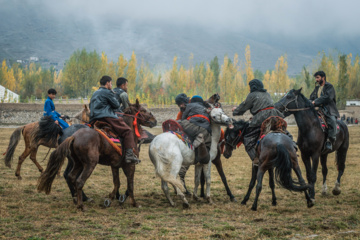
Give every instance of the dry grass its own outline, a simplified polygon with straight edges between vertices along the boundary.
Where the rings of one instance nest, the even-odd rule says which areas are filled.
[[[236,151],[230,160],[222,159],[229,185],[238,202],[230,202],[214,166],[212,170],[212,187],[211,192],[215,205],[208,205],[204,200],[197,202],[190,200],[191,208],[183,211],[181,201],[176,196],[177,208],[170,207],[160,187],[160,179],[154,176],[154,168],[148,157],[148,147],[144,145],[141,152],[142,163],[137,166],[135,178],[135,196],[142,208],[132,208],[127,201],[122,207],[117,202],[113,202],[110,208],[102,208],[103,199],[112,189],[111,168],[99,165],[85,185],[85,192],[96,201],[86,204],[87,212],[76,211],[63,177],[56,179],[50,195],[37,193],[36,188],[39,172],[30,159],[26,159],[21,172],[24,179],[20,181],[13,175],[17,160],[13,163],[13,168],[9,169],[0,164],[0,238],[23,239],[119,239],[132,238],[136,239],[179,238],[187,239],[212,238],[239,238],[243,239],[258,238],[289,238],[300,239],[304,238],[331,239],[345,238],[354,239],[360,238],[360,196],[359,183],[360,127],[350,127],[351,143],[341,187],[343,192],[338,196],[332,196],[331,191],[337,175],[333,153],[328,160],[329,173],[328,177],[329,195],[321,196],[321,165],[318,173],[316,205],[308,210],[303,194],[293,193],[277,187],[278,207],[271,206],[271,194],[268,184],[268,175],[266,175],[257,213],[250,210],[254,196],[253,192],[247,206],[242,206],[240,202],[246,192],[250,176],[250,161],[242,147]],[[5,152],[10,136],[14,129],[0,129],[0,152]],[[193,188],[193,168],[190,168],[187,178],[188,187]],[[43,159],[48,149],[41,147],[37,159]],[[22,140],[15,155],[16,160],[25,146]],[[122,173],[121,178],[121,192],[125,191],[126,181]],[[296,136],[296,127],[290,127],[290,131]],[[158,135],[160,128],[150,130]],[[41,166],[47,166],[42,161]]]

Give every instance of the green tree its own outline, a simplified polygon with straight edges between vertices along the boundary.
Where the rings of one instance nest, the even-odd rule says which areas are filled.
[[[347,88],[346,87],[349,81],[349,77],[347,71],[346,55],[341,55],[339,58],[339,77],[337,87],[337,104],[340,109],[344,109],[346,104],[347,90]]]

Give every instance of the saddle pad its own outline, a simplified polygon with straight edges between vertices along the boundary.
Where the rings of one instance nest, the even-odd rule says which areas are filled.
[[[122,148],[121,141],[119,139],[113,138],[109,138],[106,133],[99,129],[94,129],[98,132],[103,136],[116,151],[116,152],[120,154],[121,157],[122,155]]]
[[[325,120],[325,118],[323,114],[319,111],[318,112],[317,111],[318,115],[319,122],[323,132],[326,133],[327,133],[328,126]],[[337,125],[336,133],[339,133],[340,129],[339,125],[338,124],[337,122],[336,127]]]
[[[176,136],[181,140],[185,143],[184,144],[192,150],[194,150],[194,148],[190,140],[186,134],[180,132],[172,131],[166,131],[168,132],[175,135]]]

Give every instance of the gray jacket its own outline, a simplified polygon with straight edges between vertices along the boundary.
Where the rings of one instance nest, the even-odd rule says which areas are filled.
[[[311,101],[315,101],[315,106],[323,107],[328,111],[323,113],[328,114],[332,115],[330,116],[335,116],[340,119],[340,116],[336,106],[336,97],[335,90],[332,84],[327,82],[325,82],[325,84],[321,93],[321,96],[318,96],[318,92],[319,86],[316,86],[313,92],[311,93],[310,98]]]
[[[104,87],[100,87],[93,95],[90,101],[90,122],[103,118],[107,117],[114,118],[118,118],[115,112],[120,106],[119,102],[117,100],[113,91],[105,88]]]
[[[275,108],[266,110],[262,110],[270,107],[274,107],[274,103],[269,93],[265,92],[255,91],[256,92],[249,93],[245,101],[240,104],[233,112],[233,116],[238,116],[242,115],[248,110],[250,110],[250,112],[253,116],[253,118],[250,123],[248,127],[260,127],[263,121],[267,119],[268,117],[273,116],[279,116],[283,118],[284,118],[283,114],[276,109]]]
[[[128,107],[129,107],[130,102],[129,101],[128,95],[126,91],[120,88],[114,88],[113,91],[115,92],[115,96],[118,101],[120,105],[118,112],[122,112]]]
[[[191,103],[187,104],[186,108],[182,115],[182,120],[190,118],[189,119],[190,123],[192,123],[196,125],[206,129],[210,134],[211,132],[211,128],[210,123],[207,119],[211,120],[210,119],[210,117],[206,110],[206,108],[202,103],[198,102],[193,102],[195,103]],[[195,115],[201,115],[205,117],[206,118],[200,117],[191,117]]]

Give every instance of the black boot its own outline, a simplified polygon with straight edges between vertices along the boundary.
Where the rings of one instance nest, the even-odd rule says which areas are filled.
[[[134,153],[132,149],[126,149],[126,153],[125,158],[126,163],[133,163],[137,164],[141,162],[142,161],[138,159]]]
[[[329,137],[327,141],[325,143],[325,148],[328,150],[332,151],[333,149],[334,143],[335,145],[336,138],[333,138]]]

